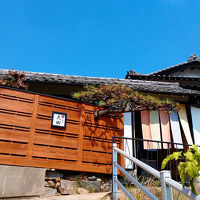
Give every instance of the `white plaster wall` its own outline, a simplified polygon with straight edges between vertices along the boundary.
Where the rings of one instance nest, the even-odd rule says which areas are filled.
[[[187,77],[200,78],[200,69],[196,68],[192,69],[194,70],[188,69],[187,69],[182,72],[177,72],[170,75],[175,76]]]
[[[131,113],[125,113],[124,116],[124,137],[131,138],[133,137],[132,128],[132,118]],[[132,156],[133,156],[133,144],[132,140],[125,140],[124,143],[124,148],[126,153]],[[128,169],[133,169],[133,164],[130,160],[125,158],[125,168]]]

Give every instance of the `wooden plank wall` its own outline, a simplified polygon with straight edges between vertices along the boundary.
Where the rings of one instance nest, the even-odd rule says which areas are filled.
[[[100,173],[112,173],[112,136],[123,136],[123,116],[113,117],[104,117],[97,121],[94,121],[93,114],[97,108],[93,106],[46,96],[10,89],[0,88],[0,164],[49,168],[78,171],[82,171]],[[52,111],[67,113],[67,124],[65,129],[51,127],[51,123]],[[123,150],[123,143],[119,143],[119,147]]]

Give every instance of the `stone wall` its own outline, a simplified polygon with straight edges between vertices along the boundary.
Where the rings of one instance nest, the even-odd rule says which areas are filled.
[[[0,165],[0,198],[5,197],[9,197],[30,196],[34,196],[39,195],[44,193],[45,170],[45,169],[40,168],[26,167],[10,166],[6,165]]]
[[[59,171],[57,170],[53,171],[48,170],[46,171],[45,186],[45,192],[44,196],[65,195],[83,194],[97,192],[104,192],[111,191],[112,187],[112,177],[111,175],[103,174],[87,173],[68,171]]]

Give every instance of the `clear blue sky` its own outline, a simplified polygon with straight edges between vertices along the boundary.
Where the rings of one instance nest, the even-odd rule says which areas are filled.
[[[124,78],[127,70],[133,69],[138,72],[143,73],[148,73],[186,61],[190,54],[195,53],[200,56],[200,0],[0,0],[0,68],[5,68],[29,71],[55,73],[71,75],[91,76],[100,77],[113,77]]]

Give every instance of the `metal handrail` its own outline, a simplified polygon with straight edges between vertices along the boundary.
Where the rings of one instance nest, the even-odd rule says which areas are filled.
[[[189,188],[185,187],[184,187],[176,181],[170,178],[166,178],[165,180],[166,184],[172,187],[176,190],[180,192],[191,199],[196,200],[200,200],[200,195],[196,195],[193,193],[192,192]]]
[[[125,187],[124,187],[118,179],[114,179],[115,183],[117,183],[117,184],[124,192],[128,197],[130,200],[135,200]],[[115,200],[115,199],[114,198],[114,200]]]
[[[115,163],[116,167],[124,174],[125,174],[125,176],[129,179],[138,187],[146,194],[147,194],[147,197],[148,195],[151,199],[156,200],[158,199],[148,190],[140,183],[133,177],[127,172],[125,172],[127,171],[123,169],[119,164]]]
[[[129,199],[134,200],[134,199],[131,195],[122,185],[117,178],[117,168],[123,173],[125,174],[127,178],[131,180],[131,182],[132,182],[146,194],[150,199],[154,200],[158,200],[158,198],[157,198],[147,189],[135,179],[124,170],[117,162],[117,152],[123,155],[135,163],[139,166],[144,167],[143,164],[146,167],[148,172],[151,173],[157,177],[161,176],[160,175],[158,171],[140,161],[135,158],[128,155],[118,148],[116,143],[113,143],[113,200],[117,200],[117,188],[115,184],[117,184],[125,193],[129,198]]]
[[[143,191],[149,198],[153,200],[157,200],[157,198],[151,193],[135,179],[129,174],[118,164],[117,163],[117,153],[121,154],[132,161],[134,163],[139,166],[143,169],[151,174],[161,180],[162,194],[162,199],[165,200],[173,200],[172,191],[171,187],[180,192],[184,195],[188,197],[193,200],[200,200],[200,195],[196,195],[192,193],[190,189],[186,187],[184,187],[180,184],[172,179],[171,180],[171,176],[170,171],[164,171],[158,172],[160,171],[156,170],[148,165],[137,159],[127,154],[123,151],[118,148],[116,143],[113,143],[113,184],[115,183],[119,185],[122,190],[124,190],[124,188],[120,185],[118,180],[117,177],[117,168],[123,173],[125,174],[128,179],[129,179]],[[116,186],[113,186],[113,196],[114,200],[118,198],[117,197]],[[130,194],[131,193],[127,194],[128,191],[126,189],[125,193],[129,196]],[[134,198],[129,198],[132,199]]]
[[[156,140],[143,139],[139,138],[133,138],[123,137],[117,136],[113,136],[112,138],[112,142],[115,143],[116,139],[118,139],[131,140],[144,142],[148,142],[155,143],[153,142],[157,143],[166,144],[171,145],[169,144],[173,145],[177,145],[176,146],[180,145],[185,146],[192,146],[191,144],[187,144],[179,143],[171,142]],[[198,147],[200,147],[199,144]]]
[[[160,172],[157,170],[153,168],[141,161],[127,154],[123,151],[116,147],[114,147],[115,151],[116,151],[121,154],[125,156],[127,158],[132,161],[138,166],[142,168],[157,178],[161,179],[160,178]]]

